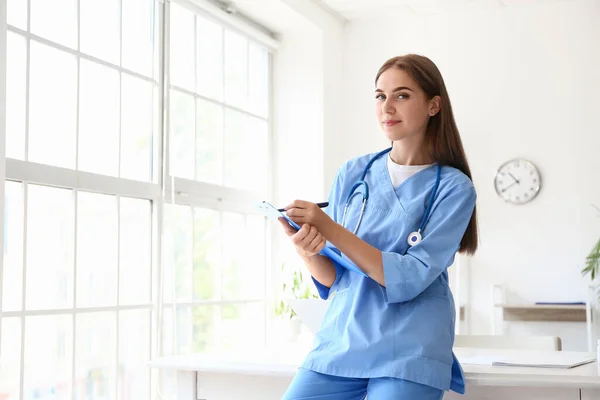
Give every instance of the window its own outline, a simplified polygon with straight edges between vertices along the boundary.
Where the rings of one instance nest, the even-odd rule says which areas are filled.
[[[160,194],[159,167],[158,95],[161,82],[157,72],[158,42],[158,11],[153,1],[8,0],[6,145],[7,167],[4,204],[5,228],[2,298],[2,359],[0,363],[0,397],[11,399],[53,398],[57,399],[150,398],[150,372],[146,365],[152,353],[151,342],[156,334],[151,328],[156,291],[151,290],[158,265],[154,259],[155,211]]]
[[[0,397],[14,400],[51,397],[57,399],[150,399],[153,384],[147,362],[157,351],[159,305],[163,306],[163,354],[232,349],[263,343],[266,333],[268,255],[266,221],[252,212],[251,202],[268,196],[270,152],[269,103],[270,51],[188,3],[150,0],[7,0],[6,170],[4,208],[4,259],[2,272]]]
[[[212,21],[198,9],[185,2],[170,5],[169,114],[169,148],[167,185],[175,196],[165,207],[164,263],[165,325],[165,353],[181,353],[239,349],[264,342],[266,335],[267,226],[265,219],[255,215],[247,205],[268,195],[269,139],[269,50]]]

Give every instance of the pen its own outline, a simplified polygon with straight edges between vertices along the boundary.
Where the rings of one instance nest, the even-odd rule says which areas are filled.
[[[324,208],[328,206],[330,204],[327,202],[319,202],[321,203],[316,203],[316,205],[320,208]],[[279,212],[283,212],[287,210],[283,209],[278,209]]]

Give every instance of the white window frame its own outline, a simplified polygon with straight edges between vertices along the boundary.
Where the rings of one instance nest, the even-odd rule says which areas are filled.
[[[170,175],[170,90],[173,89],[186,95],[222,106],[226,109],[234,110],[245,115],[266,120],[268,125],[268,171],[272,171],[274,163],[273,107],[273,53],[279,44],[267,30],[261,30],[242,19],[233,17],[208,0],[165,0],[163,47],[169,50],[170,30],[170,4],[175,4],[242,36],[248,40],[263,45],[268,51],[268,114],[266,118],[226,103],[225,100],[218,101],[170,83],[170,58],[167,50],[164,56],[163,63],[164,75],[164,119],[163,123],[164,137],[164,204],[171,204],[212,209],[217,211],[234,212],[244,214],[256,214],[257,211],[253,205],[260,197],[258,193],[174,176]],[[269,320],[270,300],[272,296],[271,280],[272,271],[273,249],[270,245],[273,231],[267,225],[266,234],[265,293],[262,298],[243,298],[232,300],[203,300],[182,302],[178,301],[163,302],[162,296],[159,302],[160,316],[166,308],[172,309],[171,315],[175,317],[177,309],[199,306],[263,303],[265,311],[265,345],[269,338]],[[268,178],[268,196],[273,197],[273,177],[271,173]],[[178,346],[176,342],[177,335],[174,331],[172,348],[176,350]],[[167,321],[176,329],[176,321]],[[160,330],[164,325],[161,317],[159,328]],[[163,274],[167,266],[162,266]],[[164,343],[160,342],[161,350]],[[220,56],[225,57],[224,51]],[[165,293],[161,288],[160,293]]]
[[[25,152],[25,160],[6,158],[6,81],[2,78],[0,85],[0,159],[0,172],[7,181],[17,181],[26,184],[38,184],[73,190],[74,197],[80,191],[151,200],[152,213],[151,303],[131,306],[117,306],[84,308],[77,308],[74,298],[73,308],[53,310],[38,310],[26,311],[25,303],[26,291],[26,263],[23,259],[22,311],[2,312],[2,298],[0,294],[0,336],[4,317],[19,317],[21,326],[20,398],[23,398],[24,385],[25,317],[43,315],[72,315],[74,333],[77,315],[91,312],[141,309],[150,311],[150,356],[155,357],[161,355],[162,343],[161,319],[162,315],[162,245],[161,240],[163,209],[166,202],[197,207],[204,207],[222,211],[232,211],[246,214],[256,212],[250,204],[257,199],[255,193],[179,178],[170,177],[168,169],[169,163],[169,97],[168,64],[169,37],[168,14],[170,0],[155,0],[157,16],[157,40],[161,42],[154,50],[158,55],[157,71],[153,79],[30,33],[31,19],[31,0],[27,0],[27,32],[7,24],[7,1],[0,2],[0,54],[6,54],[7,31],[13,32],[27,39],[26,81],[25,148],[28,149],[29,125],[29,95],[30,41],[33,40],[76,56],[78,72],[81,58],[147,80],[152,80],[158,87],[158,108],[153,110],[159,113],[153,153],[153,182],[144,182],[74,170],[27,161],[28,151]],[[273,165],[273,57],[272,53],[279,44],[272,34],[240,16],[229,15],[209,0],[176,1],[192,8],[195,12],[215,21],[225,28],[235,31],[250,40],[265,45],[269,50],[269,91],[268,95],[269,165]],[[272,275],[270,239],[271,229],[267,228],[267,241],[265,275],[267,292],[271,291],[269,284]],[[176,306],[188,306],[208,304],[231,304],[231,301],[181,303]],[[158,383],[154,374],[150,374],[150,393],[155,397]],[[0,186],[0,208],[4,209],[5,203],[4,192],[5,184]],[[0,62],[0,76],[6,76],[6,56]],[[116,350],[118,355],[119,321],[117,317],[116,324]],[[0,258],[0,289],[3,283],[3,260]],[[263,301],[268,307],[269,293],[262,299],[245,299],[249,301]],[[73,339],[73,364],[76,356],[76,341]],[[0,246],[4,246],[4,229],[0,235]],[[273,192],[273,176],[269,180],[269,189]],[[25,186],[23,202],[27,205],[27,190]],[[4,225],[4,212],[0,217],[0,222]],[[120,272],[117,262],[117,286]],[[23,235],[27,236],[27,228],[25,223]],[[232,303],[242,303],[246,300],[236,300]],[[77,371],[73,367],[72,380]],[[73,290],[77,290],[76,278]],[[193,93],[195,98],[203,96]],[[72,381],[72,391],[76,388]]]
[[[77,315],[107,311],[116,313],[129,310],[147,310],[149,317],[149,353],[151,357],[156,357],[157,329],[156,305],[158,300],[158,285],[160,262],[160,236],[162,208],[161,175],[163,158],[159,156],[162,152],[162,100],[160,94],[163,76],[160,63],[156,67],[155,78],[151,78],[109,62],[105,61],[31,33],[31,1],[27,0],[27,31],[7,24],[7,1],[2,2],[0,14],[2,26],[2,54],[7,55],[6,36],[9,31],[26,39],[26,49],[25,144],[25,160],[19,160],[6,157],[5,149],[6,133],[6,81],[2,78],[1,94],[0,129],[2,140],[2,157],[5,161],[4,181],[15,181],[24,184],[23,205],[28,204],[28,184],[36,184],[72,190],[76,199],[79,191],[111,195],[115,196],[117,201],[122,197],[129,197],[151,201],[152,234],[151,257],[150,302],[146,304],[128,305],[119,305],[118,295],[119,291],[120,263],[117,259],[117,302],[114,306],[78,308],[76,302],[77,284],[75,264],[73,294],[73,308],[37,310],[26,310],[26,277],[27,265],[26,260],[27,244],[23,244],[23,255],[21,311],[2,311],[2,298],[0,294],[0,335],[3,318],[15,317],[20,318],[21,340],[19,396],[23,399],[24,393],[25,351],[25,317],[49,315],[72,316],[72,331],[74,336],[76,331]],[[77,57],[77,69],[79,75],[81,59],[91,61],[121,73],[125,73],[152,83],[154,87],[153,98],[159,93],[158,106],[153,109],[153,114],[158,113],[158,125],[153,125],[152,174],[152,182],[145,182],[103,175],[36,163],[28,161],[30,65],[30,46],[31,40],[65,52]],[[73,335],[72,350],[71,397],[74,393],[76,371],[75,367],[77,342]],[[155,20],[158,24],[155,31],[156,39],[160,41],[163,8],[155,1],[156,13]],[[118,359],[120,317],[115,320],[115,364]],[[154,397],[157,382],[149,373],[148,391]],[[156,46],[153,50],[153,60],[162,58],[163,46]],[[4,182],[0,186],[0,206],[3,211],[5,206]],[[3,283],[3,259],[0,259],[0,290]],[[23,236],[27,238],[26,210],[24,210]],[[2,76],[6,76],[6,55],[1,62]],[[74,202],[74,218],[72,222],[77,226],[77,202]],[[78,10],[77,37],[78,48],[80,42],[79,15]],[[79,149],[76,141],[76,168],[78,168]],[[117,226],[120,226],[120,213],[117,213]],[[77,92],[79,92],[80,79],[77,78]],[[79,136],[79,121],[77,121],[77,140]],[[120,32],[120,46],[122,52],[122,37]],[[115,392],[120,387],[115,381]],[[0,246],[4,247],[4,240],[0,240]],[[1,218],[4,227],[4,211]],[[77,243],[73,242],[75,254]]]

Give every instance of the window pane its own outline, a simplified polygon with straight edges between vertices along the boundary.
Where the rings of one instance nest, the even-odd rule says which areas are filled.
[[[155,15],[154,0],[128,0],[122,2],[122,67],[129,69],[149,77],[153,77],[153,65],[155,34]]]
[[[150,399],[150,371],[148,365],[150,358],[150,334],[151,330],[150,321],[150,312],[147,310],[134,310],[130,311],[122,311],[119,315],[119,353],[118,400],[146,399]]]
[[[5,234],[3,279],[2,296],[2,307],[3,311],[17,311],[22,309],[23,262],[23,233],[24,217],[23,213],[24,203],[22,193],[22,187],[20,183],[7,181],[5,185]]]
[[[51,1],[45,0],[30,0],[31,8],[31,33],[71,48],[76,49],[77,43],[77,0],[55,0]]]
[[[224,38],[225,40],[225,63],[224,67],[225,81],[225,102],[237,107],[245,109],[247,107],[248,91],[248,43],[246,39],[239,35],[230,31],[226,30]]]
[[[122,74],[121,91],[122,100],[121,121],[121,177],[131,179],[145,181],[151,181],[153,133],[153,87],[151,82],[126,74]]]
[[[237,278],[244,283],[241,288],[241,296],[248,298],[261,298],[265,296],[266,274],[267,269],[266,264],[266,221],[264,217],[257,215],[246,215],[245,236],[245,250],[246,256],[243,263],[242,274]]]
[[[27,1],[21,0],[8,0],[7,5],[7,22],[8,24],[23,30],[27,30]]]
[[[268,80],[269,74],[269,58],[268,51],[264,48],[250,42],[249,49],[249,111],[262,117],[266,117],[268,112],[268,96],[269,84]]]
[[[245,226],[245,218],[243,214],[225,212],[222,214],[223,220],[222,225],[223,237],[227,239],[223,241],[223,257],[222,280],[222,298],[228,300],[235,299],[239,299],[241,294],[241,288],[244,283],[239,279],[243,273],[243,269],[245,268],[244,261],[246,257],[244,253],[245,233],[244,224]]]
[[[32,40],[31,47],[30,101],[29,130],[29,161],[74,169],[75,163],[76,115],[77,95],[77,66],[75,57],[36,42]]]
[[[74,271],[73,267],[74,225],[73,221],[74,209],[71,190],[60,189],[29,184],[28,189],[27,247],[27,267],[26,278],[27,286],[26,309],[44,309],[65,308],[73,306],[73,297]]]
[[[117,204],[114,196],[83,192],[79,192],[77,204],[77,307],[111,306],[117,304]]]
[[[186,9],[175,4],[171,3],[170,11],[171,15],[170,26],[171,26],[170,35],[170,81],[173,85],[193,91],[195,87],[194,37],[194,14]]]
[[[239,352],[247,352],[256,347],[264,344],[265,336],[265,312],[263,303],[251,303],[247,304],[237,304],[223,305],[221,313],[221,348],[226,351],[235,350]]]
[[[223,181],[223,106],[197,98],[196,131],[196,153],[195,157],[196,165],[196,179],[200,181],[221,185]]]
[[[127,198],[120,198],[120,236],[119,293],[119,301],[120,305],[139,304],[146,304],[150,302],[151,274],[151,239],[151,202],[146,200]]]
[[[190,316],[192,321],[181,318],[178,322],[181,324],[188,322],[192,322],[193,337],[193,341],[191,344],[191,352],[197,353],[202,352],[209,352],[216,349],[219,341],[217,328],[220,315],[220,306],[207,305],[205,306],[197,306],[193,308],[193,312]],[[238,336],[243,331],[244,330],[238,332]]]
[[[120,42],[119,34],[120,24],[119,13],[120,15],[120,0],[80,0],[80,48],[82,52],[89,54],[93,56],[117,65],[119,64]]]
[[[116,383],[115,359],[116,355],[116,312],[103,312],[77,315],[76,319],[75,396],[75,400],[102,400],[114,398]],[[136,337],[140,338],[140,331]]]
[[[113,176],[118,176],[119,134],[119,75],[117,71],[103,66],[99,64],[81,59],[80,64],[79,134],[79,149],[78,166],[80,170]]]
[[[174,176],[194,180],[194,147],[195,125],[195,105],[193,97],[171,89],[170,110],[171,113],[170,118],[170,173]]]
[[[224,157],[226,161],[225,166],[225,177],[224,182],[226,186],[254,191],[260,193],[264,193],[268,182],[267,178],[268,156],[269,152],[268,145],[268,123],[264,120],[247,116],[239,112],[227,109],[225,113],[225,152]]]
[[[6,84],[6,156],[10,158],[20,159],[24,159],[25,149],[26,95],[26,40],[21,36],[8,31],[7,33]]]
[[[42,316],[26,317],[25,332],[24,399],[30,399],[43,398],[50,395],[53,400],[70,400],[72,388],[73,328],[73,317],[68,315],[57,315],[53,316]]]
[[[21,322],[20,318],[3,318],[2,323],[2,327],[0,349],[2,356],[0,359],[0,395],[3,400],[20,400],[20,371],[21,349]]]
[[[223,241],[223,252],[222,291],[223,299],[229,300],[242,299],[255,299],[264,297],[265,285],[265,224],[263,218],[256,216],[247,216],[237,213],[223,213],[223,237],[228,239]]]
[[[188,354],[195,351],[193,348],[193,318],[190,307],[181,307],[176,309],[176,332],[175,336],[176,340],[176,354]]]
[[[197,83],[196,92],[202,95],[218,100],[222,100],[223,92],[223,29],[219,25],[199,16],[196,17],[197,31],[197,67],[196,71],[197,75]]]
[[[193,282],[193,294],[194,300],[207,300],[217,298],[219,293],[216,292],[219,283],[218,276],[220,268],[222,247],[221,242],[220,215],[218,211],[200,208],[194,208],[194,259]]]
[[[162,314],[162,323],[159,325],[162,325],[162,350],[164,355],[171,355],[175,354],[174,347],[173,333],[174,329],[173,330],[174,325],[172,308],[169,303],[165,303]],[[169,290],[165,286],[165,291]]]
[[[165,207],[165,233],[164,238],[165,258],[166,262],[165,269],[165,298],[171,301],[174,289],[177,301],[191,301],[192,288],[193,238],[193,224],[191,208],[187,206],[182,206],[167,204]]]

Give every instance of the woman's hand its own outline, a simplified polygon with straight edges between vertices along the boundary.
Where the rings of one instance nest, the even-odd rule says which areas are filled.
[[[299,225],[308,224],[315,227],[319,232],[323,232],[327,228],[329,224],[335,223],[321,208],[314,203],[300,200],[295,200],[284,208],[288,217]]]
[[[324,248],[326,241],[324,237],[319,233],[315,227],[307,224],[303,224],[300,230],[296,231],[293,227],[289,225],[288,221],[281,217],[280,216],[279,220],[283,227],[285,232],[291,240],[295,247],[299,255],[305,258],[309,258],[319,253]]]

